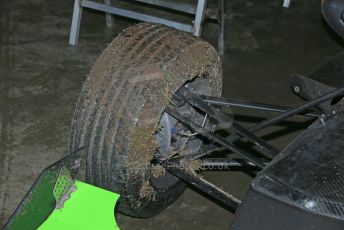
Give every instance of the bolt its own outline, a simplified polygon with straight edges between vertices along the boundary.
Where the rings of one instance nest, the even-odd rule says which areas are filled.
[[[301,92],[300,91],[300,87],[299,86],[295,86],[294,88],[294,92],[297,93]]]

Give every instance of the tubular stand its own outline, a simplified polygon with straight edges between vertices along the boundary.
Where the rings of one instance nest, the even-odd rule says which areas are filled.
[[[69,44],[75,46],[78,42],[78,38],[82,14],[82,10],[84,7],[100,11],[105,13],[105,21],[107,26],[109,27],[113,26],[114,20],[112,15],[117,15],[142,21],[163,24],[183,31],[192,33],[196,36],[200,37],[202,32],[203,23],[206,16],[206,12],[207,0],[197,0],[197,6],[184,3],[178,3],[167,0],[136,0],[136,2],[141,2],[146,4],[153,5],[193,15],[195,16],[194,20],[192,24],[187,24],[158,17],[147,14],[112,6],[111,0],[104,0],[104,4],[90,0],[75,0],[70,35]],[[218,49],[221,56],[224,52],[224,0],[218,0],[218,14],[217,18],[219,26],[218,43]]]

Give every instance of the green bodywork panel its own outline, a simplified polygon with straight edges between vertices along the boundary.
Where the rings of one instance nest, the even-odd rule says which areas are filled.
[[[115,205],[119,197],[119,195],[91,185],[84,183],[79,180],[80,168],[80,162],[83,160],[80,154],[72,154],[64,158],[45,169],[44,169],[7,223],[5,224],[4,229],[15,230],[52,229],[119,229],[115,221],[114,211]],[[64,197],[67,193],[65,189],[59,192],[58,187],[62,188],[61,183],[66,183],[66,189],[73,185],[75,189],[67,192],[69,192],[68,196]],[[62,204],[58,205],[57,199],[64,198]],[[66,176],[66,171],[70,177]],[[72,184],[70,178],[73,178]]]
[[[55,199],[53,195],[53,191],[57,178],[58,178],[63,161],[61,161],[43,170],[30,190],[26,195],[23,200],[14,213],[5,227],[5,229],[14,230],[19,230],[23,229],[30,230],[36,229],[45,221],[55,208]]]
[[[97,187],[79,181],[75,181],[76,190],[72,192],[69,199],[65,201],[63,208],[54,210],[47,220],[39,227],[39,230],[46,230],[73,229],[92,230],[97,229],[108,230],[119,229],[115,221],[114,212],[115,204],[119,197],[119,195]]]

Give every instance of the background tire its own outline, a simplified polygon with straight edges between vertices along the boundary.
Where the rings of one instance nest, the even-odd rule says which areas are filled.
[[[176,200],[186,188],[185,183],[177,179],[167,187],[160,187],[152,183],[151,179],[155,172],[161,170],[161,181],[167,180],[167,174],[162,169],[153,167],[151,162],[158,146],[154,138],[161,117],[164,110],[169,104],[173,94],[186,83],[198,77],[206,78],[210,89],[209,95],[220,96],[222,84],[222,74],[220,60],[216,50],[208,43],[196,37],[165,26],[154,24],[140,23],[123,31],[120,35],[113,40],[100,56],[84,84],[77,104],[72,122],[69,149],[70,154],[83,146],[87,157],[86,164],[86,182],[121,194],[121,198],[116,209],[125,214],[137,217],[149,217],[158,213]]]

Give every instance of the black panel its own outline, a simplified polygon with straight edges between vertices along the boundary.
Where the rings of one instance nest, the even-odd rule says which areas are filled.
[[[329,113],[329,117],[325,117],[315,122],[299,136],[285,149],[257,176],[253,182],[254,189],[295,206],[326,216],[340,219],[344,219],[344,117],[341,111],[343,105],[339,104],[337,110]]]
[[[232,230],[344,230],[344,222],[340,220],[335,219],[318,215],[293,206],[289,205],[284,202],[274,199],[251,188],[237,212],[234,220],[230,228]]]

